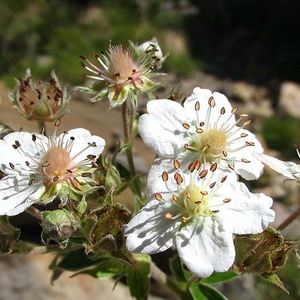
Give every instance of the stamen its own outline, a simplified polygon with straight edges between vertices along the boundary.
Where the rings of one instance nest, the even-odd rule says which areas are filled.
[[[196,133],[203,133],[204,130],[200,128],[197,128],[196,131]]]
[[[242,158],[241,161],[245,163],[250,163],[251,161],[244,158]]]
[[[183,182],[183,178],[179,173],[175,173],[174,176],[175,182],[176,180],[177,185],[179,185]]]
[[[199,173],[199,177],[202,179],[207,175],[208,171],[209,170],[205,169],[203,170]]]
[[[232,199],[230,198],[226,198],[222,201],[225,203],[229,203]]]
[[[187,123],[182,123],[182,125],[185,129],[189,129],[190,127],[191,126]]]
[[[220,181],[222,183],[227,179],[227,175],[223,177]]]
[[[212,188],[216,185],[216,182],[214,182],[210,184],[209,187]]]
[[[162,200],[162,195],[159,193],[155,193],[154,195],[155,199],[159,201]]]
[[[211,173],[212,172],[216,171],[217,167],[217,163],[213,163],[210,168]]]
[[[167,214],[166,212],[164,216],[165,218],[165,219],[169,220],[173,218],[173,215],[171,213],[167,212]]]
[[[175,169],[179,169],[181,166],[180,162],[178,162],[180,161],[176,159],[173,161],[173,165]]]
[[[249,142],[247,141],[245,142],[246,146],[255,146],[255,143],[253,142]]]
[[[195,111],[199,111],[200,109],[200,103],[198,100],[195,104]]]
[[[12,169],[16,168],[15,167],[13,163],[9,163],[10,168]]]
[[[225,112],[225,107],[222,107],[220,111],[220,114],[223,115],[224,115],[226,111]]]
[[[228,152],[224,151],[222,152],[225,158],[227,157],[227,153]]]
[[[209,106],[211,107],[215,107],[216,103],[216,102],[213,96],[211,96],[208,101]]]
[[[167,182],[169,177],[168,173],[165,171],[162,173],[162,178],[164,182]]]

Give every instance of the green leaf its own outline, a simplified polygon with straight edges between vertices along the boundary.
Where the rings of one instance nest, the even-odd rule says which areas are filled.
[[[276,273],[266,273],[261,275],[261,277],[267,281],[280,288],[286,293],[289,294],[289,292],[285,287],[279,277]]]
[[[135,263],[136,263],[134,267],[128,267],[127,277],[127,281],[132,296],[139,300],[144,300],[148,299],[148,295],[150,282],[150,266],[151,258],[149,255],[143,254],[133,254],[135,259]]]
[[[201,283],[211,284],[223,282],[229,281],[233,279],[239,275],[233,272],[231,272],[227,271],[229,272],[215,273],[210,276],[210,277],[201,280]]]
[[[190,293],[194,300],[228,300],[228,298],[224,296],[221,292],[214,288],[205,284],[199,283],[201,284],[193,283],[192,283],[189,288]]]
[[[170,268],[173,275],[178,282],[186,283],[186,280],[185,275],[182,269],[182,265],[180,259],[178,255],[176,255],[170,259]]]

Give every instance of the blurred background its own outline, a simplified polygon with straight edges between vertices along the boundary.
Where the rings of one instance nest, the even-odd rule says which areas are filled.
[[[225,93],[231,101],[238,105],[240,112],[248,113],[253,121],[252,130],[257,133],[267,152],[284,160],[297,160],[294,144],[300,142],[300,57],[299,52],[300,16],[300,2],[296,0],[280,0],[276,1],[262,0],[227,1],[217,0],[126,0],[87,1],[77,0],[18,0],[10,1],[0,0],[0,94],[1,98],[0,121],[15,129],[36,130],[36,124],[22,119],[7,101],[7,92],[14,87],[14,78],[21,78],[28,67],[32,70],[33,79],[49,79],[51,70],[55,70],[60,80],[71,87],[84,84],[86,78],[79,61],[79,55],[91,56],[107,49],[109,42],[126,44],[128,40],[139,43],[156,36],[165,54],[169,53],[162,70],[170,75],[163,77],[163,87],[154,95],[161,98],[175,93],[184,97],[189,95],[195,85]],[[0,262],[0,299],[75,299],[104,299],[106,291],[112,299],[130,299],[127,291],[120,286],[111,294],[113,283],[101,282],[85,277],[78,279],[68,279],[66,275],[51,288],[49,283],[50,273],[46,270],[52,256],[30,255],[26,257],[1,257]],[[119,112],[114,110],[107,111],[107,103],[91,104],[83,95],[74,94],[70,104],[71,113],[64,118],[62,128],[84,127],[102,136],[110,143],[121,131]],[[290,292],[289,296],[256,278],[249,276],[221,286],[228,299],[239,299],[242,291],[244,299],[300,299],[299,272],[297,259],[293,256],[280,274]],[[257,192],[263,192],[274,198],[278,225],[299,203],[299,188],[293,183],[282,184],[284,179],[267,168],[259,182],[251,183],[251,188]],[[136,162],[140,171],[145,174],[155,156],[138,140],[136,144]],[[298,220],[284,234],[293,238],[299,238],[300,225]],[[39,229],[24,223],[29,238],[39,240]],[[124,200],[131,197],[126,193]],[[40,282],[37,286],[36,277]]]

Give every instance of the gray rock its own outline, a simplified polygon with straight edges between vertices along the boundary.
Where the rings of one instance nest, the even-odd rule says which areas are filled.
[[[291,116],[296,117],[300,117],[300,87],[297,83],[291,82],[283,82],[281,86],[280,91],[279,102],[279,106],[282,111],[283,112]]]

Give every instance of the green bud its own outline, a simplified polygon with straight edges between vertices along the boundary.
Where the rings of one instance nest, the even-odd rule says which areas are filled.
[[[76,221],[72,213],[65,209],[57,209],[59,210],[47,211],[43,211],[42,214],[43,217],[42,224],[43,231],[42,236],[44,241],[47,242],[50,240],[60,241],[64,241],[69,239],[75,230],[77,226],[76,225]]]

